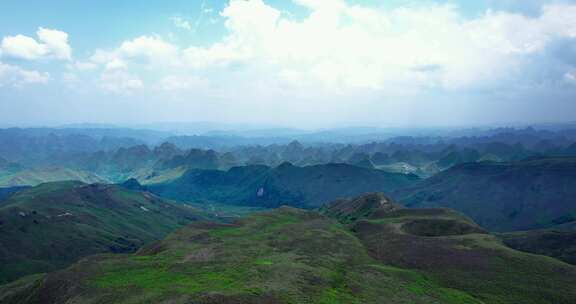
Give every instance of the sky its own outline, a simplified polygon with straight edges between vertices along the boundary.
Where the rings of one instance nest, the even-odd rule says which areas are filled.
[[[135,124],[165,122],[190,122],[243,123],[307,128],[353,126],[457,126],[568,122],[576,122],[576,0],[491,0],[415,1],[387,0],[218,0],[137,1],[118,0],[84,1],[64,0],[30,1],[0,1],[0,125],[49,125],[79,123]]]

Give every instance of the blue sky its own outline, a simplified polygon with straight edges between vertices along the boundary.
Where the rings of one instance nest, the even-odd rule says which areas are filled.
[[[566,0],[391,1],[359,0],[105,1],[85,2],[69,0],[24,2],[0,1],[0,122],[4,125],[33,125],[83,122],[128,123],[200,121],[233,122],[301,127],[360,125],[384,126],[389,125],[465,125],[576,121],[576,1]]]

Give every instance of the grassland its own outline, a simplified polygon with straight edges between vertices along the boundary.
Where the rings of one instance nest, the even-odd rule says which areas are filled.
[[[448,209],[431,209],[411,210],[390,208],[389,201],[376,204],[368,200],[371,212],[355,221],[340,222],[317,212],[286,207],[247,216],[233,223],[196,222],[173,233],[164,240],[147,245],[134,254],[90,256],[63,271],[24,279],[0,288],[0,302],[9,304],[66,303],[198,303],[202,304],[231,303],[319,303],[323,304],[406,303],[472,303],[476,304],[523,303],[574,303],[576,292],[572,287],[576,277],[576,268],[552,258],[518,252],[505,246],[498,238],[484,231],[466,217]],[[417,228],[422,229],[428,225],[436,233],[432,236],[406,228],[410,222],[427,220]],[[367,210],[357,204],[352,210]],[[446,225],[449,220],[458,224]],[[340,205],[339,211],[347,209]]]

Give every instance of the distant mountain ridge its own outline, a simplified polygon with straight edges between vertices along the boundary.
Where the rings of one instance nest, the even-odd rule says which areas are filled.
[[[299,166],[307,166],[334,163],[342,163],[400,173],[411,173],[426,178],[458,164],[490,160],[505,162],[540,156],[576,156],[576,131],[572,129],[558,129],[552,130],[528,128],[523,129],[505,128],[490,130],[470,130],[466,132],[412,130],[412,136],[398,136],[398,129],[385,136],[386,129],[362,128],[347,128],[314,132],[298,132],[294,130],[277,130],[279,138],[271,141],[259,136],[274,134],[274,130],[247,130],[250,135],[244,137],[226,133],[208,132],[203,135],[178,135],[170,132],[119,128],[13,128],[0,130],[0,164],[0,177],[16,169],[57,168],[86,171],[97,175],[105,180],[117,183],[135,177],[143,184],[156,183],[177,178],[188,168],[226,170],[234,166],[251,165],[263,165],[274,167],[286,162]],[[354,140],[335,140],[341,135]],[[359,140],[365,137],[371,140]]]

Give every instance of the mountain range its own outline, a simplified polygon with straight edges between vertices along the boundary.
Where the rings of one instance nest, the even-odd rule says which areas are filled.
[[[571,287],[576,277],[576,204],[576,130],[563,128],[432,131],[404,136],[365,128],[316,132],[265,130],[207,131],[201,134],[108,128],[83,127],[70,128],[0,129],[0,285],[0,303],[412,303],[575,303],[576,297]]]

